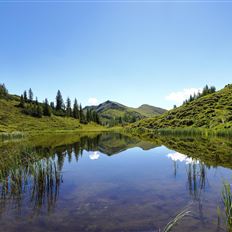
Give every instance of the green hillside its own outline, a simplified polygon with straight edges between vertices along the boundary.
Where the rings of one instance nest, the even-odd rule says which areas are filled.
[[[48,131],[49,132],[75,130],[95,131],[96,130],[105,130],[105,128],[101,126],[94,123],[84,124],[80,124],[79,120],[69,117],[63,117],[52,115],[51,117],[45,116],[39,118],[30,116],[23,113],[21,108],[18,107],[19,103],[19,97],[15,96],[11,96],[10,98],[6,99],[0,98],[0,132],[11,132],[15,131],[30,132],[44,132]]]
[[[88,110],[87,109],[96,111],[99,115],[103,123],[110,126],[120,124],[125,124],[134,122],[144,118],[151,117],[162,114],[163,113],[167,111],[164,109],[148,105],[143,105],[137,108],[128,107],[119,103],[111,101],[107,101],[97,106],[88,106],[84,108],[84,111]]]
[[[154,115],[158,115],[162,114],[166,112],[167,111],[161,108],[152,106],[147,104],[144,104],[139,107],[137,108],[130,108],[133,110],[139,113],[144,116],[149,117],[153,117]]]
[[[168,111],[160,116],[155,117],[141,120],[131,125],[130,124],[130,128],[143,128],[150,129],[173,128],[184,128],[188,127],[193,128],[204,128],[223,129],[232,128],[232,85],[228,85],[221,90],[198,98],[198,99],[188,102],[177,108],[172,110]]]

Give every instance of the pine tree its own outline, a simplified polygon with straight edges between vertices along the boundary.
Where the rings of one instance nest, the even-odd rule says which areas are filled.
[[[87,112],[89,116],[87,116],[87,115],[86,113],[86,117],[87,122],[91,122],[91,121],[96,123],[99,124],[100,124],[100,120],[99,116],[97,112],[93,110],[89,110],[89,114],[87,110]],[[122,120],[122,119],[120,116],[119,118]],[[89,121],[87,118],[88,117],[89,117]]]
[[[92,121],[95,122],[97,121],[97,115],[96,111],[92,111],[91,118]]]
[[[204,96],[208,94],[209,92],[209,88],[207,84],[203,89],[202,96]]]
[[[77,100],[75,97],[73,108],[73,116],[75,119],[79,119],[80,117],[79,116],[79,112]]]
[[[46,116],[51,116],[51,109],[48,102],[47,98],[46,98],[44,103],[43,114]]]
[[[58,111],[63,109],[63,100],[60,90],[58,90],[56,98],[56,110],[58,110]]]
[[[215,86],[211,86],[210,89],[210,90],[211,93],[215,93],[216,91],[216,87]]]
[[[31,87],[28,92],[29,100],[31,103],[33,100],[33,93]]]
[[[26,103],[28,99],[27,96],[27,92],[25,90],[23,94],[24,100]]]
[[[85,123],[85,117],[82,107],[81,103],[80,105],[80,109],[79,113],[80,117],[80,123]]]
[[[189,102],[193,101],[194,99],[192,95],[190,95]]]
[[[197,95],[195,92],[193,96],[191,95],[190,94],[190,98],[184,101],[183,104],[185,104],[197,99],[212,93],[216,92],[216,88],[213,86],[209,87],[207,84],[203,89],[202,92],[198,92]]]
[[[5,85],[6,84],[0,84],[0,96],[5,97],[8,95],[8,91]]]
[[[72,114],[71,101],[69,97],[68,96],[66,103],[66,115],[70,117]]]
[[[86,114],[86,118],[87,122],[90,122],[91,120],[91,111],[88,109],[87,108]]]
[[[50,106],[52,110],[55,110],[55,106],[54,102],[50,102]]]
[[[36,99],[35,104],[38,105],[38,98],[36,96]]]

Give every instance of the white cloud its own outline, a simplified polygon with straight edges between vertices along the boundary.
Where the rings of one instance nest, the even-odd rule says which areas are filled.
[[[96,151],[94,152],[93,153],[89,155],[89,157],[91,160],[95,160],[99,159],[100,155],[100,153],[99,155],[97,151]]]
[[[96,97],[92,97],[88,99],[88,104],[93,105],[98,105],[98,99],[94,98]]]
[[[184,100],[188,99],[191,96],[189,95],[194,95],[194,93],[202,92],[202,88],[186,88],[181,91],[175,92],[173,92],[166,96],[165,99],[169,101],[172,101],[178,104],[182,104]]]
[[[167,155],[169,159],[170,158],[174,161],[186,162],[184,163],[189,164],[195,163],[193,164],[199,164],[199,161],[195,159],[189,158],[187,156],[177,152],[173,153],[171,153]]]

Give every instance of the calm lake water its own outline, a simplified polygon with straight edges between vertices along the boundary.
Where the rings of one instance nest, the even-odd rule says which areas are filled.
[[[131,231],[135,232],[156,231],[162,230],[167,223],[186,207],[190,210],[191,214],[183,219],[174,227],[172,231],[226,231],[224,211],[221,196],[224,181],[232,182],[232,142],[219,138],[201,138],[167,137],[155,138],[149,141],[143,141],[139,139],[118,134],[107,133],[103,134],[92,134],[83,137],[70,135],[34,138],[28,141],[18,141],[10,143],[3,143],[0,147],[0,231],[34,231],[97,231]],[[221,208],[220,221],[217,212],[217,207]]]

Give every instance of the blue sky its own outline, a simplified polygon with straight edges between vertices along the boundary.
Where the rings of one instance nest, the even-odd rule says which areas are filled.
[[[68,96],[72,98],[76,97],[84,105],[88,104],[89,98],[97,99],[99,103],[109,99],[131,106],[138,106],[144,103],[167,108],[180,103],[186,94],[207,84],[214,85],[219,89],[231,82],[232,70],[232,2],[161,2],[101,2],[94,1],[88,2],[46,2],[40,1],[34,2],[0,1],[0,83],[4,82],[12,93],[21,94],[24,89],[32,88],[36,96],[42,101],[46,96],[50,100],[54,100],[57,90],[61,89],[64,99]]]

